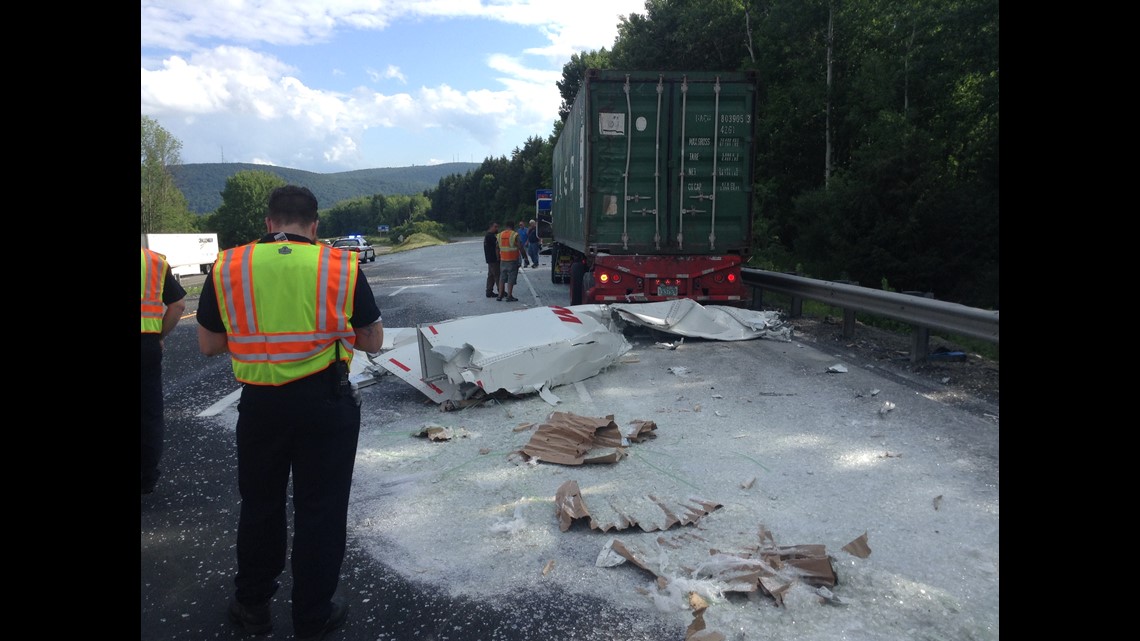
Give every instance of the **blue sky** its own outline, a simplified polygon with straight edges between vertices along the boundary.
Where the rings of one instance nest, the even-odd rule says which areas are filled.
[[[572,54],[612,47],[621,15],[644,12],[644,0],[141,0],[141,113],[154,119],[182,143],[181,156],[183,163],[234,162],[268,164],[322,173],[451,162],[481,162],[488,157],[508,156],[533,136],[544,138],[551,133],[561,99],[555,84]]]

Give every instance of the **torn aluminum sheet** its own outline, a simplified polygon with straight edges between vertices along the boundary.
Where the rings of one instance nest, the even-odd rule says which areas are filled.
[[[661,331],[686,336],[729,341],[764,338],[788,341],[792,340],[792,327],[782,321],[778,312],[772,311],[747,310],[728,306],[713,305],[703,306],[692,299],[677,299],[667,301],[629,304],[610,304],[611,310],[621,321],[644,326]]]
[[[559,399],[548,390],[557,386],[577,382],[593,376],[614,363],[632,347],[614,327],[605,305],[580,305],[570,307],[550,306],[515,310],[501,313],[468,317],[419,326],[415,343],[399,344],[376,359],[381,366],[415,387],[437,403],[465,400],[481,389],[489,393],[502,389],[513,394],[537,392],[549,403],[556,404]]]
[[[379,377],[388,373],[380,362],[382,353],[404,344],[414,344],[416,340],[415,328],[384,328],[384,334],[380,352],[372,354],[359,350],[355,350],[349,373],[349,381],[359,387],[367,386],[376,382]]]
[[[593,513],[587,507],[576,480],[565,481],[558,489],[555,498],[555,510],[560,522],[560,531],[567,531],[575,519],[588,518],[590,527],[603,532],[613,529],[620,530],[635,526],[646,532],[669,530],[675,525],[691,525],[723,505],[718,503],[697,498],[679,500],[649,495],[632,499],[617,496],[597,497]]]

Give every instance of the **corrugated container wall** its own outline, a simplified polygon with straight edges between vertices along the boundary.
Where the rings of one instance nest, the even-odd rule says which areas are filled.
[[[555,240],[585,254],[712,255],[739,254],[746,260],[751,251],[752,218],[753,154],[757,81],[754,73],[670,72],[627,72],[589,69],[554,150],[553,169],[554,192],[552,206]]]

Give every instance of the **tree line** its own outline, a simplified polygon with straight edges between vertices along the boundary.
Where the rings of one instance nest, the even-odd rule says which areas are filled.
[[[573,54],[557,84],[563,101],[549,137],[530,137],[508,157],[488,158],[468,174],[445,177],[417,203],[394,203],[380,194],[339,203],[327,212],[330,230],[345,220],[387,221],[391,224],[436,223],[457,232],[480,232],[492,222],[534,217],[534,189],[551,187],[551,153],[587,68],[651,71],[757,71],[760,79],[754,186],[754,254],[749,266],[896,290],[932,292],[936,298],[989,309],[998,309],[998,3],[994,0],[646,0],[644,12],[621,18],[613,48]],[[148,222],[148,187],[152,204],[150,222],[178,218],[176,200],[153,167],[176,157],[177,145],[152,131],[151,142],[156,148],[148,166],[146,120],[144,116],[143,192],[144,230]]]

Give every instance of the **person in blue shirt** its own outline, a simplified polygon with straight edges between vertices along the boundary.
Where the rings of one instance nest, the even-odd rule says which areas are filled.
[[[527,230],[527,226],[525,221],[519,220],[516,231],[519,237],[519,247],[523,250],[521,253],[522,267],[530,267],[530,258],[525,250],[527,246],[528,239]]]

